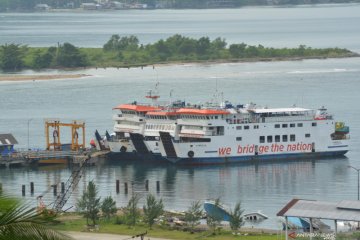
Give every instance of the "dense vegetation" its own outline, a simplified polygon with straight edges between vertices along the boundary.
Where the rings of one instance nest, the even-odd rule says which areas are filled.
[[[134,4],[138,3],[143,4],[147,4],[149,8],[214,8],[235,7],[263,5],[286,5],[309,4],[334,3],[360,2],[360,0],[228,0],[224,1],[220,0],[195,0],[197,1],[189,0],[119,0],[118,2],[129,4]],[[36,4],[47,4],[53,8],[79,8],[82,3],[100,2],[95,0],[0,0],[0,11],[33,11]],[[110,0],[107,2],[111,2]]]
[[[183,36],[177,34],[164,40],[162,39],[152,44],[142,45],[136,36],[125,36],[113,35],[105,45],[101,48],[78,48],[69,43],[60,44],[56,47],[42,48],[38,48],[23,46],[16,44],[7,44],[0,47],[0,69],[7,71],[15,71],[25,68],[37,69],[52,68],[98,67],[120,67],[141,66],[160,63],[195,62],[214,61],[247,61],[300,59],[313,58],[344,57],[358,56],[359,55],[346,49],[332,48],[316,49],[302,45],[296,48],[277,48],[265,47],[261,45],[255,46],[248,45],[244,43],[227,45],[225,39],[219,38],[212,40],[207,37],[203,37],[196,39]]]

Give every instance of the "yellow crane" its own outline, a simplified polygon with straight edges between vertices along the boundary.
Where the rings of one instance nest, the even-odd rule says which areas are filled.
[[[84,121],[74,120],[70,123],[63,123],[58,120],[45,120],[45,127],[46,145],[46,149],[49,150],[59,151],[62,150],[62,146],[60,138],[61,137],[61,133],[60,131],[61,127],[70,127],[71,129],[71,149],[72,151],[76,151],[80,149],[85,149],[85,123]],[[81,129],[82,137],[82,141],[79,141],[79,129]],[[50,132],[52,129],[52,140],[51,142]]]

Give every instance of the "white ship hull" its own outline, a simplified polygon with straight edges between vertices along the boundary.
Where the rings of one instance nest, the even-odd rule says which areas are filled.
[[[242,124],[241,130],[236,130],[236,127],[241,125],[229,124],[225,127],[225,131],[223,136],[200,136],[197,141],[186,142],[172,138],[171,143],[167,140],[163,138],[159,145],[161,154],[171,162],[185,164],[208,164],[227,163],[249,161],[261,161],[265,160],[314,158],[324,156],[333,156],[344,155],[349,149],[347,136],[343,139],[333,140],[331,136],[334,132],[335,126],[335,120],[328,120],[306,121],[291,122],[291,128],[288,122],[286,128],[274,128],[275,123],[254,123]],[[244,126],[249,126],[245,131]]]

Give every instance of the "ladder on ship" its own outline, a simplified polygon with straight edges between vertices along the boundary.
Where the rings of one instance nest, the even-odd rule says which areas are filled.
[[[145,144],[142,134],[130,133],[130,138],[137,152],[141,154],[147,154],[149,153],[148,149]]]
[[[172,140],[171,135],[167,132],[161,132],[160,130],[159,135],[160,133],[160,138],[162,142],[164,149],[168,158],[177,158],[177,156]]]
[[[83,174],[84,170],[88,163],[91,157],[92,156],[84,156],[84,160],[82,160],[78,166],[72,171],[71,176],[70,176],[65,184],[65,191],[58,196],[55,201],[53,206],[53,210],[56,212],[60,212],[70,197],[74,189],[75,189],[79,182]]]

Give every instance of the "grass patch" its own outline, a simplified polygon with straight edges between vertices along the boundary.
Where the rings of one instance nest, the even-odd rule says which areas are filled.
[[[209,231],[201,231],[192,233],[178,229],[165,225],[156,225],[151,229],[148,228],[148,226],[142,223],[138,224],[134,227],[129,227],[123,224],[115,224],[116,220],[117,219],[113,218],[108,221],[99,221],[99,229],[98,233],[106,233],[124,235],[128,235],[132,236],[146,232],[147,233],[146,237],[153,237],[171,239],[192,239],[197,240],[202,239],[225,240],[232,240],[236,239],[249,240],[276,240],[282,238],[278,235],[262,233],[249,233],[241,232],[241,235],[234,235],[228,230],[220,230],[215,236]],[[57,219],[60,221],[52,228],[62,231],[87,231],[86,220],[82,218],[78,218],[76,214],[67,214]]]

